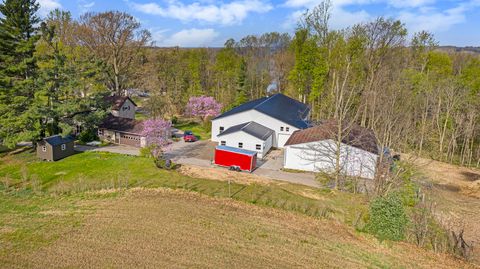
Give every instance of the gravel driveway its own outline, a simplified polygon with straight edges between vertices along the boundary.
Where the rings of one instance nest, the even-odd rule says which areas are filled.
[[[191,165],[203,167],[215,167],[212,164],[216,143],[207,140],[203,140],[191,143],[187,143],[182,140],[177,142],[173,142],[166,151],[165,156],[177,163],[187,165]],[[314,173],[294,173],[282,171],[283,163],[283,150],[271,150],[264,160],[258,160],[258,168],[254,170],[253,174],[263,177],[275,180],[279,180],[297,184],[301,184],[314,187],[320,187],[319,183],[315,179]],[[108,152],[139,156],[139,149],[134,147],[123,145],[111,145],[99,148],[95,147],[80,145],[75,145],[75,151],[93,151]]]

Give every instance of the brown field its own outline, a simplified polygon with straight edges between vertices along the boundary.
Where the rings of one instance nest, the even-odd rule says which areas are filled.
[[[7,260],[12,263],[0,265],[6,268],[93,268],[166,268],[226,268],[408,268],[467,268],[471,266],[445,255],[438,255],[405,243],[393,244],[381,243],[367,235],[360,234],[342,224],[329,220],[321,220],[294,213],[251,205],[226,199],[215,199],[188,192],[159,189],[132,189],[117,197],[97,200],[84,200],[84,206],[96,208],[86,215],[82,224],[65,233],[57,240],[43,247],[24,253],[11,254]]]
[[[458,166],[423,158],[407,156],[411,162],[415,163],[417,167],[433,184],[429,189],[431,195],[436,203],[436,207],[442,215],[441,217],[458,229],[465,228],[465,239],[474,245],[474,254],[473,261],[480,265],[480,170]]]

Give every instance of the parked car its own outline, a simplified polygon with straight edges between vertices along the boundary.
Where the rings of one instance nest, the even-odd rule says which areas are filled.
[[[197,141],[197,137],[194,135],[192,131],[187,130],[187,131],[184,132],[184,137],[183,137],[185,142],[193,142]]]

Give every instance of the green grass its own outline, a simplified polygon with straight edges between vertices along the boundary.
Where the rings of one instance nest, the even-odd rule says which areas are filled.
[[[146,114],[137,112],[135,114],[135,119],[138,120],[145,120],[149,118]]]
[[[54,241],[73,228],[78,227],[82,223],[83,217],[86,213],[93,209],[83,203],[85,195],[71,195],[63,196],[35,193],[29,190],[15,191],[8,191],[2,186],[0,189],[0,264],[7,265],[13,261],[4,258],[14,253],[37,248],[50,243]],[[101,195],[90,195],[90,199],[96,199],[101,198]]]
[[[0,264],[8,264],[12,262],[10,253],[21,253],[48,244],[83,224],[85,214],[95,209],[90,207],[92,199],[106,199],[119,194],[119,190],[135,187],[182,189],[199,193],[209,196],[223,198],[229,197],[236,200],[265,207],[276,208],[316,217],[334,219],[351,225],[361,212],[366,212],[366,201],[360,196],[307,187],[302,185],[271,183],[273,184],[245,184],[231,183],[229,192],[228,182],[189,177],[174,171],[163,170],[156,168],[151,159],[104,152],[88,152],[76,154],[56,162],[39,161],[33,152],[26,151],[21,153],[0,158],[0,222]],[[115,191],[104,191],[111,189]]]
[[[354,224],[367,210],[367,201],[362,195],[334,192],[327,189],[318,189],[300,185],[282,183],[260,184],[247,184],[232,183],[229,188],[228,182],[189,177],[174,171],[161,170],[155,167],[151,159],[103,152],[87,152],[77,154],[56,162],[47,162],[38,160],[33,152],[26,151],[0,158],[0,262],[4,267],[15,267],[15,255],[19,255],[49,244],[60,238],[68,238],[71,233],[81,231],[89,213],[93,213],[102,202],[110,203],[112,197],[121,196],[123,189],[135,187],[180,189],[199,193],[213,197],[226,197],[267,208],[276,208],[319,218],[326,218],[350,225]],[[349,244],[329,244],[325,247],[328,251],[344,253],[348,257],[356,257],[361,255],[366,263],[378,267],[386,266],[382,257],[369,253],[361,253]]]
[[[37,160],[33,153],[24,152],[0,163],[0,182],[11,188],[24,188],[29,190],[49,193],[64,194],[81,193],[86,191],[117,188],[146,187],[163,187],[193,191],[215,197],[230,197],[237,200],[259,205],[273,207],[298,212],[312,216],[331,216],[348,223],[352,223],[359,211],[366,211],[366,202],[358,195],[343,193],[334,193],[327,190],[322,190],[294,184],[255,184],[245,185],[232,182],[229,190],[228,182],[188,177],[175,171],[163,170],[156,168],[151,159],[103,152],[87,152],[77,154],[56,162],[46,162]]]
[[[205,128],[201,123],[185,120],[187,121],[181,121],[174,125],[175,128],[185,131],[188,130],[192,131],[196,137],[200,140],[206,140],[210,139],[211,135],[211,129],[209,128]]]

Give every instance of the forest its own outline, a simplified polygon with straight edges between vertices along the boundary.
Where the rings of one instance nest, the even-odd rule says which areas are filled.
[[[440,48],[434,36],[428,32],[410,33],[401,21],[382,17],[343,29],[332,29],[329,24],[331,4],[328,0],[303,14],[293,34],[276,32],[245,36],[239,40],[228,39],[222,48],[157,48],[149,32],[131,15],[121,12],[86,13],[75,19],[68,11],[54,10],[45,18],[39,18],[37,1],[4,0],[0,5],[0,119],[0,142],[10,147],[21,141],[32,141],[48,135],[72,132],[75,125],[82,124],[85,133],[94,130],[109,108],[102,101],[104,96],[113,94],[124,95],[134,92],[144,92],[150,97],[142,104],[151,117],[170,119],[182,115],[188,99],[193,96],[212,96],[223,105],[224,110],[273,92],[281,92],[308,104],[312,110],[312,124],[333,118],[342,123],[354,123],[373,130],[381,147],[462,165],[480,167],[480,54],[470,51],[458,51]]]

